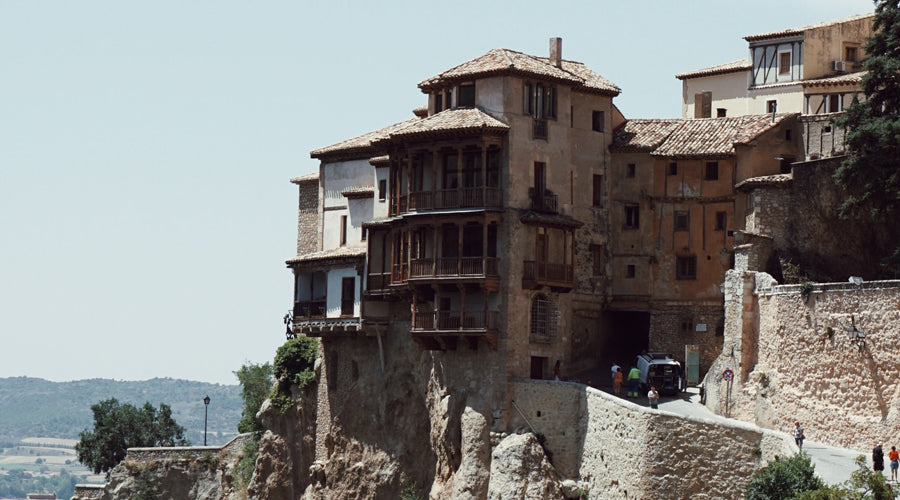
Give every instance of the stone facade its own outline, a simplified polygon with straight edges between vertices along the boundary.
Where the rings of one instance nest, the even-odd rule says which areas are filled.
[[[524,380],[517,380],[512,383],[517,411],[513,421],[520,429],[531,427],[546,438],[546,446],[552,454],[554,466],[561,477],[576,479],[585,484],[590,499],[655,498],[682,499],[739,499],[754,472],[776,456],[794,454],[796,448],[791,437],[786,433],[766,431],[734,421],[711,421],[680,416],[639,406],[594,389],[576,383]]]
[[[296,184],[299,189],[297,245],[297,255],[314,252],[320,249],[321,237],[320,233],[321,227],[319,223],[319,191],[318,174],[305,175],[292,179],[292,183]]]

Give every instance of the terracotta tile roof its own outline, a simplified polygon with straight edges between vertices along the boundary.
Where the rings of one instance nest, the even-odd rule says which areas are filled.
[[[793,174],[775,174],[777,175],[772,175],[749,178],[739,183],[734,187],[737,189],[748,189],[760,186],[770,186],[785,185],[791,183],[793,179]]]
[[[387,166],[389,163],[389,159],[390,159],[389,155],[384,155],[380,156],[369,158],[369,163],[374,166]]]
[[[423,118],[427,116],[428,112],[428,107],[426,106],[421,106],[414,109],[413,110],[413,114],[419,118]]]
[[[321,148],[311,151],[309,155],[313,158],[320,158],[331,156],[342,156],[360,158],[365,158],[374,156],[378,153],[372,146],[373,142],[379,138],[399,129],[403,128],[420,120],[420,118],[416,117],[374,131]]]
[[[652,155],[675,158],[716,157],[734,156],[736,144],[748,144],[761,134],[776,126],[789,117],[796,117],[798,114],[777,114],[773,122],[771,114],[734,117],[684,120],[679,119],[663,120],[629,120],[626,124],[615,131],[611,151],[616,152],[648,152]]]
[[[311,173],[295,177],[289,180],[291,183],[298,184],[310,182],[318,182],[319,176],[318,172]]]
[[[314,252],[296,256],[285,261],[288,266],[306,263],[323,263],[344,260],[354,260],[365,256],[366,252],[366,248],[360,248],[340,247],[332,249]]]
[[[867,71],[858,72],[807,80],[801,81],[804,88],[820,86],[831,86],[854,85],[860,84]]]
[[[692,78],[702,77],[728,73],[744,71],[752,69],[752,65],[748,59],[741,59],[741,60],[730,62],[692,71],[687,72],[676,75],[676,78],[682,80]]]
[[[449,109],[423,119],[411,123],[404,127],[396,129],[379,137],[376,143],[387,142],[394,140],[404,140],[418,137],[452,135],[463,133],[481,133],[486,132],[505,133],[510,128],[507,124],[476,108],[459,108],[455,109]]]
[[[349,199],[354,199],[372,197],[374,196],[374,188],[371,186],[357,186],[342,191],[341,195]]]
[[[779,38],[800,35],[807,31],[843,23],[855,21],[867,18],[874,18],[874,13],[866,13],[818,23],[795,28],[790,28],[782,30],[746,36],[744,39],[748,41],[754,41]]]
[[[434,89],[463,81],[489,76],[509,74],[532,76],[542,79],[560,82],[569,83],[579,90],[602,93],[614,96],[620,94],[620,89],[613,83],[587,68],[582,63],[562,60],[562,68],[555,67],[548,58],[538,57],[507,49],[492,49],[487,54],[461,64],[442,73],[419,83],[419,88],[426,93]]]

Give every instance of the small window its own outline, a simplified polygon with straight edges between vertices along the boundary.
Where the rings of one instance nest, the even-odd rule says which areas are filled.
[[[632,163],[631,164],[627,164],[626,173],[626,177],[630,178],[634,178],[636,174],[636,165]]]
[[[341,311],[341,316],[353,316],[354,312],[355,294],[355,277],[344,277],[342,280]]]
[[[689,318],[685,318],[681,320],[681,329],[682,333],[691,333],[694,329],[693,320]]]
[[[831,94],[827,96],[827,108],[826,113],[835,113],[841,111],[840,100],[840,94]]]
[[[858,48],[855,46],[846,46],[844,49],[844,60],[851,62],[858,62]]]
[[[635,265],[631,264],[628,264],[626,268],[626,272],[625,277],[628,278],[635,278],[636,274],[636,269]]]
[[[599,174],[593,174],[593,207],[603,207],[603,176]]]
[[[639,228],[639,205],[635,204],[628,204],[624,206],[625,212],[625,222],[624,227],[627,229],[634,229]]]
[[[361,232],[361,241],[366,241],[367,239],[367,229],[366,227],[362,227]]]
[[[705,167],[705,180],[718,180],[718,162],[706,162]]]
[[[791,141],[792,139],[792,129],[789,128],[785,130],[785,140],[787,141]]]
[[[674,230],[679,231],[685,231],[689,230],[690,221],[689,212],[687,211],[676,211],[674,214]]]
[[[443,110],[443,94],[440,92],[436,92],[434,95],[434,113],[437,114]]]
[[[602,111],[592,111],[592,131],[603,132],[605,131],[605,113]]]
[[[527,115],[532,115],[534,111],[533,108],[533,86],[529,83],[525,83],[523,91],[523,113]]]
[[[551,343],[556,337],[559,314],[555,304],[544,295],[536,295],[532,301],[531,310],[531,317],[530,334],[532,342],[545,343]]]
[[[823,133],[828,134],[830,134],[832,131],[832,127],[829,125],[827,125],[823,127]]]
[[[715,220],[715,231],[725,231],[727,224],[727,212],[722,211],[718,211],[715,215],[716,219]]]
[[[674,176],[678,174],[677,162],[672,162],[667,165],[667,175],[672,176]]]
[[[720,118],[726,117],[727,113],[727,109],[725,108],[717,108],[716,113],[717,117]]]
[[[791,74],[791,52],[779,52],[779,65],[778,69],[779,75]]]
[[[676,264],[676,279],[681,280],[691,280],[696,279],[696,256],[692,256],[688,257],[677,257]]]
[[[379,201],[385,201],[386,199],[386,179],[382,179],[378,181],[378,197]]]
[[[768,100],[766,103],[766,112],[769,113],[773,113],[777,112],[777,101],[775,100]]]
[[[593,276],[602,276],[604,269],[603,246],[598,244],[591,244],[592,260],[592,266]]]
[[[347,218],[346,214],[341,216],[340,237],[340,246],[345,246],[347,242]]]
[[[475,107],[475,83],[470,84],[463,84],[458,87],[457,107]]]

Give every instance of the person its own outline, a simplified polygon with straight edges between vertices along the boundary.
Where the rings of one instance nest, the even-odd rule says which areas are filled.
[[[900,467],[900,452],[897,451],[895,446],[892,446],[890,451],[888,455],[889,456],[891,473],[891,481],[897,481],[898,467]]]
[[[803,443],[804,439],[805,439],[803,427],[801,426],[799,422],[795,422],[795,426],[794,433],[795,442],[800,450],[802,451]]]
[[[555,381],[559,381],[561,380],[560,367],[560,360],[557,360],[553,368],[554,378]]]
[[[621,368],[617,368],[616,372],[614,375],[613,383],[614,389],[614,393],[616,396],[620,396],[621,389],[623,381],[624,375],[622,372]]]
[[[873,466],[874,471],[884,471],[884,457],[882,447],[880,443],[873,448],[872,456]]]
[[[617,372],[621,371],[621,367],[615,362],[614,362],[611,368],[611,377],[614,381]]]
[[[638,394],[640,382],[640,370],[633,366],[630,370],[628,374],[628,378],[629,388],[627,395],[629,397],[638,397]]]
[[[659,394],[656,389],[655,386],[651,386],[650,390],[647,395],[649,402],[650,408],[658,409],[659,398]]]

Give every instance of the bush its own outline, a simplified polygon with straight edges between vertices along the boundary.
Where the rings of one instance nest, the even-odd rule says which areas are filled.
[[[318,342],[314,339],[305,337],[298,337],[287,341],[277,349],[273,368],[275,378],[282,384],[289,386],[293,384],[303,389],[314,379],[314,364],[317,357]]]
[[[808,455],[802,452],[786,459],[777,457],[765,467],[757,472],[748,484],[746,491],[746,500],[790,499],[804,492],[822,489],[825,484],[815,475],[814,468]]]

